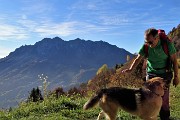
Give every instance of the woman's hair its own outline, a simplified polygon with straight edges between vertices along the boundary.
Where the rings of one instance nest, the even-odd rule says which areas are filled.
[[[157,30],[154,28],[150,28],[146,30],[145,31],[145,35],[147,36],[152,35],[154,37],[158,34],[158,30]]]

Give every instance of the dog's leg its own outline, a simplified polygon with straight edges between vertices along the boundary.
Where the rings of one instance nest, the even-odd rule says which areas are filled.
[[[106,118],[109,120],[116,120],[116,118],[118,110],[118,105],[116,103],[112,102],[106,102],[106,105],[102,106],[105,108],[103,108],[105,115],[106,113]]]
[[[97,120],[100,120],[104,115],[104,111],[101,111],[98,116]]]
[[[110,120],[116,120],[117,112],[118,111],[112,110],[114,111],[109,111],[109,113],[105,113],[108,115],[109,119]]]

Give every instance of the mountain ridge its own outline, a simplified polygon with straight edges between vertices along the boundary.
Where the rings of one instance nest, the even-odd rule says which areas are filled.
[[[38,80],[38,75],[44,74],[44,75],[48,76],[49,88],[47,89],[52,89],[56,87],[60,86],[66,89],[70,88],[69,87],[77,85],[83,82],[86,82],[94,76],[99,67],[100,67],[104,64],[108,64],[108,67],[112,67],[116,64],[121,64],[126,62],[126,55],[133,56],[130,52],[116,46],[103,41],[98,41],[84,40],[77,38],[73,40],[65,41],[58,37],[53,38],[45,38],[41,41],[37,42],[33,45],[25,45],[18,48],[14,51],[4,58],[0,59],[0,98],[1,104],[0,102],[0,107],[8,107],[12,106],[17,105],[17,103],[26,98],[27,98],[28,92],[33,88],[38,86],[42,86],[42,81]]]

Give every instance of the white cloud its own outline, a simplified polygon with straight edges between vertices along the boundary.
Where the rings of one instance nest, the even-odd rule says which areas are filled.
[[[99,32],[103,32],[108,30],[109,28],[102,26],[96,25],[92,23],[81,22],[77,21],[59,22],[60,23],[55,22],[49,18],[43,18],[45,19],[40,18],[39,20],[29,19],[27,15],[25,14],[21,14],[23,15],[17,15],[17,16],[13,22],[3,21],[2,23],[0,20],[0,40],[11,40],[9,39],[16,40],[24,40],[28,38],[32,37],[32,34],[36,35],[36,37],[40,37],[57,36],[67,36],[86,33]]]
[[[97,6],[93,4],[88,4],[87,7],[87,9],[92,10],[96,10],[97,8]]]
[[[76,24],[76,22],[66,22],[58,24],[54,23],[45,23],[41,25],[38,27],[36,27],[35,32],[36,32],[42,36],[56,35],[65,36],[66,36],[77,33],[77,31],[74,27]]]
[[[48,17],[43,14],[48,14],[49,12],[53,12],[54,8],[51,6],[54,4],[45,3],[48,1],[43,1],[37,2],[34,0],[30,1],[25,1],[26,5],[22,7],[23,13],[19,13],[15,16],[9,16],[9,19],[6,14],[4,17],[0,17],[0,40],[15,39],[25,39],[30,38],[33,34],[38,37],[59,36],[68,36],[77,34],[83,34],[103,32],[107,34],[113,31],[109,31],[118,29],[122,27],[131,27],[136,25],[143,26],[147,26],[148,24],[159,25],[159,22],[164,21],[160,24],[173,24],[174,22],[170,22],[170,20],[165,21],[160,18],[155,17],[147,11],[145,12],[143,8],[130,8],[126,11],[122,10],[123,11],[118,10],[118,12],[113,10],[109,5],[109,3],[113,4],[122,3],[124,4],[125,0],[114,0],[110,2],[109,1],[97,0],[90,1],[90,0],[86,1],[80,0],[71,6],[71,11],[67,15],[65,20],[60,18],[61,22],[54,18]],[[157,9],[158,7],[162,7],[162,5],[152,6],[151,9]],[[132,4],[136,3],[138,1],[136,0]],[[127,0],[128,4],[131,0]],[[12,17],[16,17],[16,18],[12,20]],[[153,16],[150,18],[147,16]],[[5,21],[7,18],[7,22]],[[88,10],[86,11],[83,10]]]
[[[5,24],[0,24],[0,32],[1,30],[0,35],[0,40],[14,39],[23,40],[21,39],[26,39],[27,38],[27,34],[25,30],[22,28],[18,26],[11,25]]]
[[[39,24],[40,23],[32,20],[29,20],[26,15],[22,15],[22,18],[21,18],[16,22],[27,31],[29,32],[33,32],[36,27],[38,27]]]
[[[107,25],[125,25],[129,24],[129,20],[128,19],[130,18],[125,17],[127,16],[123,14],[121,15],[117,15],[111,16],[113,15],[109,16],[111,15],[107,16],[101,16],[100,19],[102,20],[102,24]]]
[[[27,16],[23,14],[22,17],[22,19],[27,19]]]
[[[107,31],[108,29],[109,28],[97,26],[92,24],[85,23],[73,21],[74,22],[63,22],[58,24],[52,23],[46,23],[40,26],[35,29],[35,32],[39,33],[41,36],[54,35],[63,36],[67,36],[76,34],[89,33],[94,32],[98,32]]]

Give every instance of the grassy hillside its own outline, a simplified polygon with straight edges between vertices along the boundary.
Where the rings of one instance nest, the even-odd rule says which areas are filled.
[[[96,107],[90,110],[84,111],[82,108],[84,104],[88,99],[88,97],[82,97],[81,95],[77,95],[69,96],[63,95],[58,98],[56,98],[52,96],[45,100],[40,102],[32,102],[28,103],[24,102],[20,103],[18,107],[16,108],[11,108],[8,110],[0,110],[0,120],[92,120],[96,119],[100,110],[98,107]],[[170,94],[171,112],[171,116],[173,120],[180,120],[180,94],[180,85],[177,87],[171,86]],[[127,113],[123,111],[119,111],[118,116],[118,120],[138,120],[140,119]],[[178,62],[180,66],[180,58]]]
[[[0,120],[93,120],[97,117],[100,110],[97,106],[93,109],[85,111],[82,108],[84,104],[87,100],[87,98],[82,98],[81,96],[75,95],[70,97],[64,96],[60,96],[60,98],[56,99],[52,97],[42,102],[32,103],[21,103],[18,108],[13,108],[7,111],[8,110],[1,110],[0,113]],[[174,120],[180,120],[180,102],[179,104],[180,98],[180,87],[174,88],[176,87],[171,86],[171,93],[170,97],[171,103],[171,115]],[[118,115],[119,120],[140,120],[136,117],[132,116],[127,113],[120,111]]]
[[[93,120],[97,117],[100,110],[97,106],[96,108],[86,111],[85,112],[82,108],[83,104],[87,101],[87,98],[81,98],[81,97],[77,95],[72,97],[62,96],[58,99],[52,98],[50,98],[42,102],[34,103],[21,103],[19,107],[11,109],[8,111],[5,110],[0,112],[0,120]],[[175,88],[171,86],[171,115],[174,120],[180,120],[180,102],[179,104],[180,98],[180,87]],[[119,120],[140,120],[136,117],[132,116],[127,113],[120,111],[118,115],[119,116]]]

